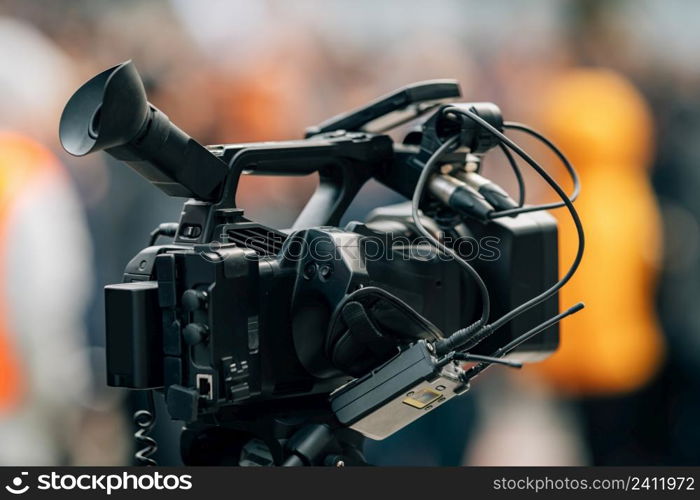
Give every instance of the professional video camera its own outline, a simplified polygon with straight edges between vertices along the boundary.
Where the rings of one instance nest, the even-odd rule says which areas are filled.
[[[171,418],[186,422],[181,441],[183,460],[189,464],[237,464],[336,465],[365,463],[361,451],[362,438],[382,439],[468,389],[470,380],[493,363],[515,366],[545,357],[558,347],[558,320],[584,307],[579,304],[559,314],[557,292],[575,272],[583,252],[583,230],[572,203],[579,192],[576,172],[551,142],[522,124],[504,123],[499,108],[491,103],[444,103],[461,96],[457,81],[437,80],[414,84],[307,130],[304,140],[202,146],[172,124],[166,115],[149,103],[135,66],[127,61],[87,81],[70,99],[61,117],[60,136],[64,148],[76,157],[103,150],[126,163],[168,195],[187,197],[179,222],[162,224],[152,233],[151,244],[127,264],[123,283],[106,286],[106,344],[109,385],[144,390],[163,392]],[[290,230],[279,230],[248,219],[234,201],[240,175],[305,175],[318,173],[319,185]],[[367,220],[337,227],[350,203],[367,180],[374,179],[410,199],[410,203],[376,209]],[[574,180],[574,193],[569,197],[539,164],[503,133],[504,128],[524,131],[545,143],[560,158]],[[578,230],[579,250],[571,268],[558,280],[557,224],[545,210],[566,206]],[[518,201],[480,174],[482,157],[495,146],[501,149],[517,177],[520,189]],[[524,205],[525,188],[520,168],[511,151],[527,163],[555,190],[562,202],[532,206]],[[142,463],[154,463],[155,442],[149,438],[153,409],[135,414],[144,448],[136,455]],[[386,131],[411,122],[415,125],[401,142],[394,142]],[[158,236],[174,237],[172,244],[155,245]]]

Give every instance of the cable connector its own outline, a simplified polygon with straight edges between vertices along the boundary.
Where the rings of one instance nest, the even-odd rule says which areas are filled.
[[[453,209],[461,215],[471,217],[484,222],[489,219],[490,214],[494,212],[494,208],[481,193],[466,183],[452,176],[443,174],[435,174],[431,179],[428,186],[431,193],[447,206]]]
[[[483,325],[476,323],[457,331],[449,337],[440,340],[436,342],[435,347],[436,354],[440,356],[459,349],[468,350],[474,347],[493,333],[494,329],[489,325]]]

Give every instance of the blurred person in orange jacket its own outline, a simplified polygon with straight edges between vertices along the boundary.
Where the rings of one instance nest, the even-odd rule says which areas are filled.
[[[584,301],[587,309],[561,323],[560,348],[546,361],[529,366],[528,370],[549,382],[547,386],[528,383],[533,380],[516,379],[515,383],[492,376],[487,382],[490,388],[483,397],[482,410],[489,415],[474,442],[468,460],[478,465],[583,465],[590,459],[599,464],[601,454],[623,462],[630,460],[637,436],[630,436],[630,429],[646,416],[627,412],[622,397],[648,385],[662,364],[664,347],[655,312],[654,301],[660,242],[659,215],[647,171],[652,155],[652,119],[643,98],[627,80],[612,71],[601,69],[566,69],[551,73],[548,87],[539,92],[539,120],[544,132],[567,156],[579,172],[582,189],[576,204],[586,231],[586,252],[578,272],[560,292],[561,305]],[[567,269],[576,250],[575,230],[566,213],[554,211],[560,223],[560,269]],[[552,397],[551,388],[575,401],[573,405]],[[563,170],[556,178],[564,178]]]
[[[578,272],[561,292],[561,303],[583,300],[587,310],[563,323],[560,349],[550,358],[533,368],[561,394],[572,397],[590,460],[594,465],[648,465],[662,460],[659,444],[663,432],[659,426],[657,402],[653,395],[658,374],[664,360],[665,347],[656,312],[655,295],[660,264],[661,234],[659,210],[652,189],[648,169],[653,158],[653,129],[650,111],[644,99],[629,81],[611,70],[590,68],[564,71],[552,80],[541,106],[541,120],[545,133],[563,149],[580,173],[582,190],[577,206],[586,227],[586,255]],[[567,266],[575,249],[570,247],[572,227],[561,217],[561,267]]]
[[[84,339],[83,315],[88,293],[91,258],[89,241],[80,205],[66,173],[55,156],[42,143],[55,128],[52,114],[62,97],[60,93],[67,61],[52,43],[31,27],[10,19],[0,18],[0,88],[4,89],[0,97],[0,444],[0,464],[49,465],[69,463],[74,439],[79,436],[81,409],[84,402],[90,374]]]
[[[579,171],[583,188],[577,207],[586,226],[586,256],[578,272],[561,292],[560,301],[565,304],[578,300],[586,302],[587,310],[565,322],[559,350],[549,359],[535,367],[553,384],[566,393],[580,395],[607,395],[630,392],[644,386],[658,370],[663,358],[663,342],[655,311],[654,296],[659,265],[660,235],[660,217],[649,179],[648,168],[652,159],[653,144],[651,115],[642,97],[628,81],[612,71],[601,69],[580,69],[565,72],[553,81],[542,103],[542,120],[546,133],[559,145]],[[567,267],[575,250],[571,245],[574,228],[561,218],[560,228],[562,245],[560,252],[561,268]]]

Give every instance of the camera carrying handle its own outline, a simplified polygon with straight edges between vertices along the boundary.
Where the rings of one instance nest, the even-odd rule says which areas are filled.
[[[315,126],[306,129],[306,138],[316,135],[338,130],[353,131],[383,132],[416,118],[432,109],[441,101],[461,97],[461,91],[457,81],[450,79],[439,79],[419,82],[400,88],[389,94],[379,97],[363,107],[347,112],[339,114]]]
[[[261,143],[208,146],[209,150],[228,164],[230,171],[217,208],[236,208],[235,197],[240,175],[246,173],[257,175],[304,175],[319,172],[319,184],[291,229],[302,229],[317,226],[338,225],[343,214],[365,182],[372,177],[383,177],[382,172],[388,169],[394,158],[393,142],[388,136],[371,133],[385,131],[420,116],[433,109],[442,101],[462,96],[459,84],[456,80],[442,79],[415,83],[383,96],[356,110],[340,114],[306,131],[307,140]]]
[[[300,229],[318,226],[337,225],[348,206],[364,183],[387,165],[393,159],[393,142],[389,136],[356,132],[358,133],[331,133],[317,136],[309,140],[287,141],[271,143],[241,144],[210,146],[209,150],[229,165],[229,173],[217,209],[236,208],[235,197],[241,174],[296,176],[319,172],[319,184],[292,228]]]
[[[208,152],[228,165],[229,170],[219,200],[213,207],[215,212],[225,214],[237,208],[235,198],[241,174],[296,176],[318,172],[320,183],[291,228],[297,230],[320,226],[337,226],[346,210],[366,181],[373,178],[408,198],[412,196],[418,179],[426,161],[442,143],[444,134],[459,134],[465,145],[473,152],[483,152],[494,145],[492,135],[480,133],[480,129],[470,121],[450,120],[439,109],[422,126],[420,146],[409,144],[395,144],[389,135],[342,130],[321,133],[302,140],[208,146]],[[439,92],[409,93],[404,89],[395,94],[404,98],[393,101],[383,98],[364,109],[396,110],[406,108],[406,102],[416,102],[416,95],[435,97]],[[456,106],[464,106],[500,129],[502,121],[499,108],[489,103],[470,103]],[[450,92],[459,91],[458,87],[444,84],[416,85],[408,88],[446,89]],[[198,243],[209,242],[210,231],[198,231]],[[379,111],[367,113],[367,117],[376,117]]]

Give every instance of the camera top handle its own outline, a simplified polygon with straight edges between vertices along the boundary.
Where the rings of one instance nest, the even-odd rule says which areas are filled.
[[[306,138],[316,135],[337,130],[354,131],[364,131],[376,133],[384,132],[404,123],[414,119],[431,110],[443,100],[461,97],[460,86],[456,80],[448,79],[438,79],[419,82],[403,87],[376,99],[362,107],[351,111],[339,114],[315,126],[306,129]]]
[[[389,137],[376,134],[416,118],[438,106],[441,101],[461,96],[459,84],[454,80],[430,80],[409,85],[377,99],[363,107],[347,113],[343,113],[307,130],[305,140],[268,143],[237,144],[209,146],[209,150],[229,165],[230,171],[221,198],[220,205],[230,208],[235,208],[235,196],[240,175],[246,173],[257,175],[304,175],[315,172],[319,172],[319,185],[294,224],[294,230],[316,226],[338,225],[343,214],[363,184],[370,178],[378,174],[392,163],[393,153],[393,144]]]
[[[294,230],[317,226],[338,225],[344,212],[364,183],[387,165],[393,159],[393,142],[388,136],[353,132],[325,134],[304,140],[263,143],[210,146],[209,150],[229,165],[229,171],[217,209],[236,209],[235,199],[240,175],[244,173],[259,175],[282,175],[287,176],[304,175],[319,172],[319,184],[294,225]]]

